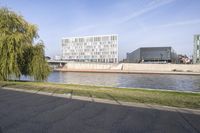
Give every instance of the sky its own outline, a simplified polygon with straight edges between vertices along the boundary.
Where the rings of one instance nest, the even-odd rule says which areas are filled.
[[[119,58],[121,59],[125,58],[127,52],[131,52],[140,47],[172,46],[178,54],[186,54],[191,57],[193,50],[193,38],[194,34],[200,34],[200,0],[0,0],[0,7],[7,7],[21,15],[29,22],[38,26],[40,39],[44,40],[46,56],[47,55],[51,57],[61,54],[61,38],[66,37],[97,35],[118,34],[119,40]]]

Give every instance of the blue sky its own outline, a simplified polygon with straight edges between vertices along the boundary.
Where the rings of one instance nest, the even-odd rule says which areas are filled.
[[[131,52],[139,47],[152,46],[172,46],[178,53],[192,55],[193,45],[193,34],[200,34],[200,0],[56,0],[0,0],[0,6],[5,6],[19,13],[28,21],[38,26],[40,38],[44,41],[46,54],[50,56],[59,55],[61,52],[61,38],[64,37],[107,34],[119,34],[119,55],[120,59],[125,58],[127,52]]]

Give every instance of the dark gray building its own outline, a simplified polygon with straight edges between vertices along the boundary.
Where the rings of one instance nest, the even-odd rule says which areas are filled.
[[[142,62],[147,63],[177,63],[178,61],[178,57],[176,53],[173,49],[172,47],[141,47],[130,53],[127,53],[127,58],[126,62],[131,63],[144,63]]]

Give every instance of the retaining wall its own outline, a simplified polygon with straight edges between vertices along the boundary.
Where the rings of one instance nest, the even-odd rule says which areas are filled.
[[[130,71],[157,71],[170,72],[174,71],[181,72],[200,72],[200,65],[188,64],[139,64],[125,63],[127,64],[123,64],[123,70]]]
[[[63,69],[66,70],[108,70],[125,71],[146,71],[163,72],[174,72],[172,71],[179,72],[200,72],[200,65],[188,64],[187,65],[181,64],[145,64],[127,63],[114,64],[110,63],[90,63],[72,62],[68,62],[64,67]]]
[[[81,63],[77,62],[67,62],[69,63],[65,64],[64,68],[66,69],[73,70],[108,70],[115,64],[107,63],[83,63],[79,62]]]

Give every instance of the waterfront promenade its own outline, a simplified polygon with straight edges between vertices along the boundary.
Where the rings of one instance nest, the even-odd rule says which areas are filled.
[[[170,74],[179,75],[200,75],[200,65],[196,64],[148,64],[128,63],[96,63],[76,62],[58,61],[54,61],[50,60],[49,62],[48,60],[49,65],[53,67],[54,69],[54,71],[59,71],[78,72],[86,72],[113,73],[127,73],[146,74]]]
[[[97,103],[94,101],[85,101],[81,100],[69,99],[44,95],[40,95],[35,93],[17,92],[18,91],[0,89],[0,109],[0,132],[7,133],[37,133],[44,132],[53,133],[57,132],[62,133],[79,133],[77,132],[86,133],[133,133],[141,133],[145,132],[152,133],[158,132],[167,133],[175,133],[179,132],[184,133],[199,133],[200,131],[199,122],[200,124],[200,115],[190,112],[184,112],[177,110],[173,111],[169,110],[161,110],[157,108],[151,107],[147,108],[143,107],[131,106],[133,107],[127,106],[102,103]]]
[[[130,74],[155,74],[170,75],[200,75],[200,72],[187,72],[185,71],[186,72],[181,71],[183,72],[179,71],[148,71],[144,70],[140,71],[136,70],[103,70],[95,69],[97,70],[91,69],[69,69],[61,68],[58,68],[54,69],[54,71],[67,72],[78,72],[93,73],[115,73]]]

